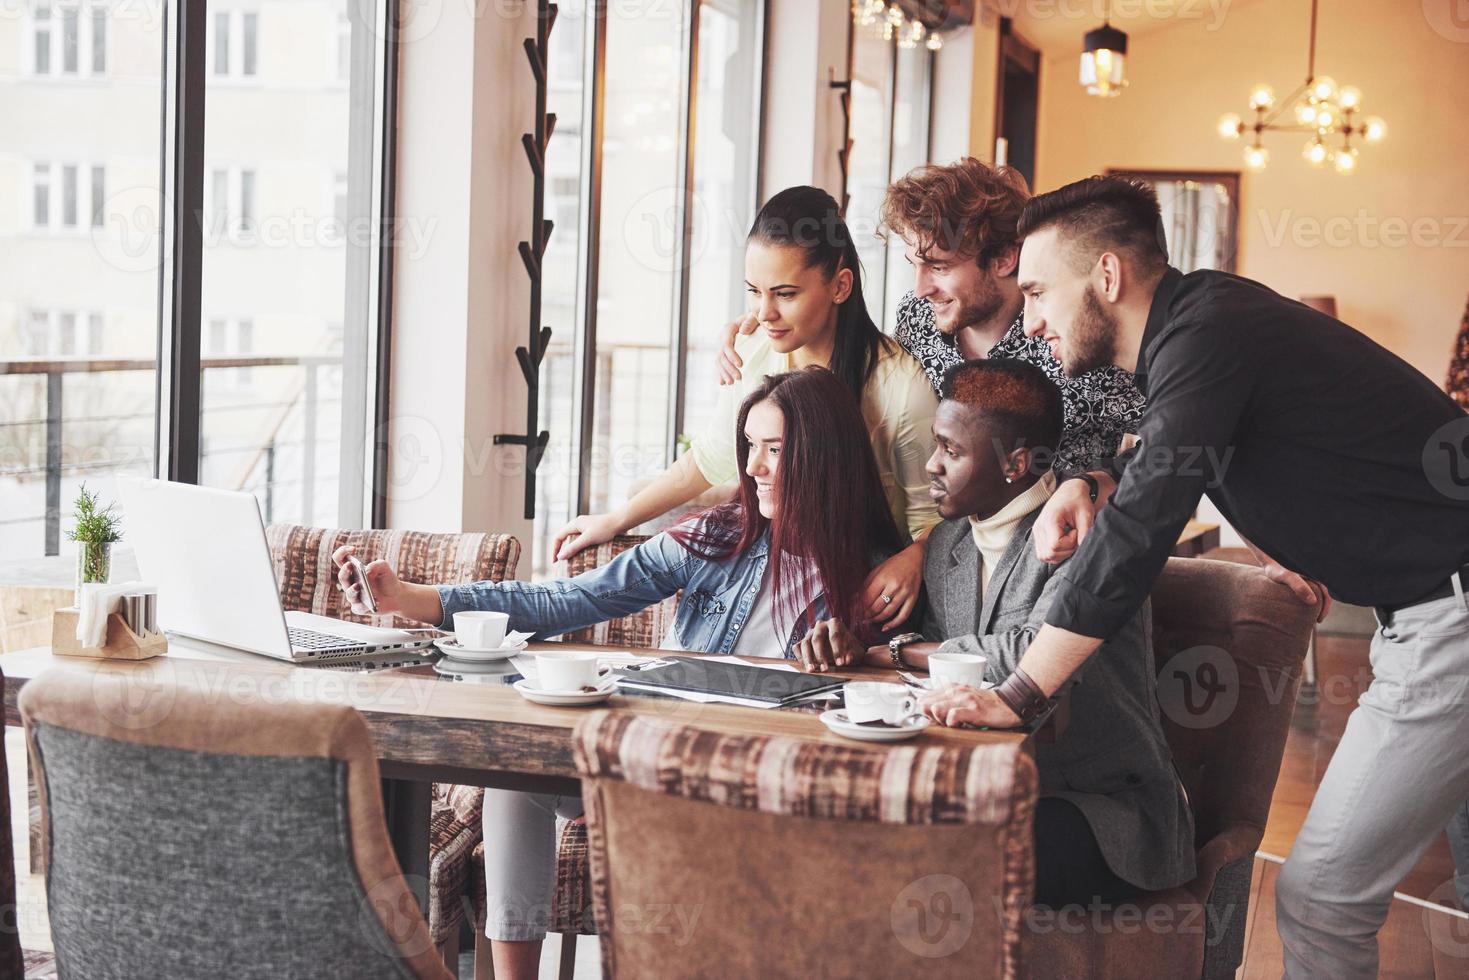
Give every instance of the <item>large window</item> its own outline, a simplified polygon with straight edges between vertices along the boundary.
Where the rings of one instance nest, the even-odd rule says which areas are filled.
[[[13,582],[65,584],[69,581],[68,513],[81,483],[114,500],[116,474],[153,472],[161,217],[159,213],[163,12],[161,0],[142,0],[128,5],[131,16],[108,19],[113,5],[38,1],[26,7],[28,78],[0,74],[0,170],[17,190],[30,190],[0,217],[0,390],[0,574]],[[88,76],[88,85],[73,84],[71,79]]]
[[[889,183],[928,159],[931,83],[933,54],[923,44],[902,48],[895,38],[884,39],[881,28],[853,27],[850,136],[853,146],[848,169],[846,218],[856,238],[864,272],[864,294],[870,314],[885,330],[892,331],[898,301],[912,287],[900,241],[886,244],[877,234],[881,205]]]
[[[687,320],[682,434],[700,433],[715,405],[718,329],[744,311],[747,305],[743,260],[745,238],[756,211],[761,81],[762,0],[705,0],[700,9],[695,104],[691,228],[688,250]]]
[[[70,585],[69,510],[82,483],[115,501],[117,475],[159,473],[257,493],[270,519],[356,526],[370,520],[368,444],[374,400],[385,138],[382,105],[392,74],[386,57],[386,4],[351,0],[218,0],[186,5],[153,0],[26,0],[19,7],[20,75],[0,75],[0,171],[19,194],[0,213],[0,427],[0,585]],[[202,254],[171,240],[178,200],[201,201]],[[174,36],[183,39],[182,94],[163,84],[165,55]],[[199,354],[198,394],[186,378],[167,399],[170,364],[191,364]],[[205,131],[189,130],[182,106],[204,100]],[[162,179],[176,143],[186,166]],[[124,541],[115,575],[134,572]],[[159,296],[183,299],[159,309]]]
[[[539,475],[532,569],[537,576],[554,572],[548,551],[553,532],[578,512],[600,512],[620,505],[673,461],[682,435],[700,428],[714,400],[714,340],[719,328],[743,310],[743,240],[755,208],[763,39],[763,0],[690,0],[671,4],[609,4],[602,22],[593,17],[590,4],[565,3],[552,35],[550,106],[559,119],[548,157],[546,213],[555,223],[544,271],[545,323],[553,329],[553,343],[542,371],[542,424],[552,435]],[[600,145],[589,145],[579,124],[600,106]],[[581,236],[593,219],[599,230],[594,241]],[[590,87],[593,78],[605,79],[600,101]],[[600,163],[600,182],[594,185],[592,163]]]
[[[344,402],[344,391],[363,391],[368,347],[374,334],[373,281],[363,273],[374,211],[370,177],[378,154],[375,38],[379,36],[373,5],[325,0],[266,0],[245,9],[228,0],[209,0],[212,64],[206,89],[206,171],[202,293],[201,484],[254,491],[268,520],[335,526],[362,524],[363,401]],[[325,51],[344,45],[350,80],[342,86],[336,59],[268,57],[274,50],[298,48],[307,29],[319,39],[306,50]]]
[[[621,503],[669,464],[673,399],[655,394],[670,391],[681,239],[680,173],[681,93],[685,85],[688,20],[677,5],[610,5],[606,23],[605,110],[603,135],[598,294],[596,300],[595,396],[590,470],[587,474],[590,510],[602,511]]]
[[[555,225],[543,259],[542,321],[552,329],[552,341],[541,369],[540,426],[551,434],[538,474],[535,532],[532,547],[532,568],[543,569],[551,565],[546,553],[550,534],[576,514],[578,487],[578,439],[581,379],[580,356],[585,347],[579,332],[583,302],[585,243],[583,235],[586,195],[583,187],[588,178],[584,126],[589,109],[587,77],[591,60],[589,46],[596,32],[587,7],[565,3],[554,28],[548,62],[548,111],[556,113],[557,125],[547,149],[545,215]]]
[[[885,247],[877,232],[877,218],[889,181],[892,138],[895,42],[870,29],[855,28],[852,43],[850,133],[852,148],[848,162],[846,220],[857,241],[857,249],[862,264],[864,295],[871,316],[880,322],[883,312],[883,286],[886,270]]]

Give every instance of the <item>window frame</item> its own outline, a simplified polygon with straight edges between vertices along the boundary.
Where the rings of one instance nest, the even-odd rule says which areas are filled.
[[[227,172],[230,233],[234,239],[235,210],[241,206],[242,172],[250,171],[254,214],[260,214],[261,168],[205,165],[206,90],[213,85],[257,84],[260,79],[259,19],[257,29],[255,74],[243,75],[244,14],[258,9],[183,3],[165,5],[163,97],[162,199],[169,204],[160,216],[165,240],[159,271],[158,382],[155,389],[155,475],[162,479],[198,484],[203,454],[201,358],[206,327],[201,311],[207,192],[217,170]],[[340,524],[385,527],[387,514],[389,388],[392,323],[392,235],[383,235],[358,256],[365,264],[369,332],[354,364],[344,354],[343,377],[359,369],[369,391],[357,391],[361,411],[343,412]],[[348,80],[369,86],[377,109],[349,116],[349,140],[370,150],[370,158],[351,168],[349,181],[363,181],[375,227],[392,228],[395,221],[398,76],[401,13],[393,0],[381,0],[372,8],[373,24],[350,22],[352,63]],[[229,12],[229,74],[214,74],[214,13]],[[238,337],[240,317],[225,317],[228,331]]]
[[[606,83],[606,12],[604,4],[588,5],[594,22],[589,41],[592,49],[586,97],[589,101],[584,139],[588,141],[587,180],[582,233],[587,244],[583,273],[584,284],[577,347],[578,394],[573,413],[577,420],[573,441],[573,458],[577,460],[576,512],[588,513],[592,496],[593,437],[597,404],[597,305],[600,277],[603,127],[600,115]],[[679,95],[678,169],[676,195],[680,233],[671,333],[668,394],[671,401],[664,448],[666,466],[677,457],[677,443],[683,422],[687,379],[686,356],[688,332],[690,268],[687,260],[693,235],[692,206],[697,159],[693,127],[697,118],[698,38],[704,0],[683,0],[688,21],[680,53],[683,70]],[[760,0],[759,42],[756,119],[763,120],[768,103],[771,0]],[[763,126],[755,125],[752,135],[757,142],[754,172],[749,191],[756,206],[764,172]]]

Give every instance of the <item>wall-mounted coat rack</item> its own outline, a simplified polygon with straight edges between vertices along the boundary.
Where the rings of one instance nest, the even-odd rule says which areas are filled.
[[[550,35],[558,13],[558,6],[548,0],[537,0],[537,37],[524,39],[524,46],[535,81],[535,132],[523,134],[522,141],[533,175],[532,223],[530,241],[519,241],[519,251],[530,282],[529,325],[528,345],[516,347],[516,356],[527,384],[527,418],[525,434],[497,434],[494,443],[526,446],[524,515],[526,519],[534,519],[536,499],[536,473],[548,443],[549,431],[537,429],[539,418],[539,370],[553,331],[540,323],[542,307],[542,260],[555,223],[544,217],[546,148],[555,128],[556,115],[547,111],[548,87],[547,67]]]

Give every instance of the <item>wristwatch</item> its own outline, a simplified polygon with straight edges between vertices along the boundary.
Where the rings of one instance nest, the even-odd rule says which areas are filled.
[[[1086,483],[1089,489],[1090,499],[1094,505],[1097,501],[1100,490],[1100,486],[1098,481],[1090,472],[1082,472],[1071,478],[1081,480]]]
[[[921,633],[909,632],[894,637],[887,643],[892,663],[896,669],[913,669],[902,657],[902,648],[909,644],[922,641],[924,637]]]

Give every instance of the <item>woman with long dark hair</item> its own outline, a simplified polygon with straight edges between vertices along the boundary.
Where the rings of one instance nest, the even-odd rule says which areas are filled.
[[[812,662],[807,634],[816,623],[835,618],[874,642],[861,592],[869,568],[904,545],[893,520],[856,397],[830,370],[812,368],[766,377],[742,402],[734,425],[739,484],[735,498],[621,554],[605,566],[568,579],[536,583],[515,580],[449,587],[403,583],[384,561],[375,561],[365,569],[378,609],[450,628],[454,612],[470,609],[506,612],[513,627],[545,638],[639,611],[682,590],[674,626],[662,646],[690,651],[799,659],[807,669],[827,669],[831,661]],[[581,814],[580,797],[488,789],[484,801],[488,919],[496,977],[535,977],[554,884],[555,820]],[[354,549],[345,545],[334,553],[341,585],[359,612],[360,588],[344,565]],[[842,506],[830,506],[837,493]]]
[[[886,629],[903,622],[911,612],[921,588],[923,539],[938,521],[924,465],[933,448],[931,425],[937,401],[919,363],[883,334],[866,311],[857,246],[832,197],[816,187],[801,186],[782,191],[770,199],[756,217],[746,243],[745,275],[752,311],[764,329],[736,343],[745,366],[740,383],[720,390],[711,422],[676,463],[615,512],[579,516],[558,531],[551,552],[560,561],[661,515],[736,477],[738,463],[732,423],[743,398],[769,375],[811,366],[827,367],[860,403],[889,511],[912,543],[871,573],[864,585],[866,615]]]

